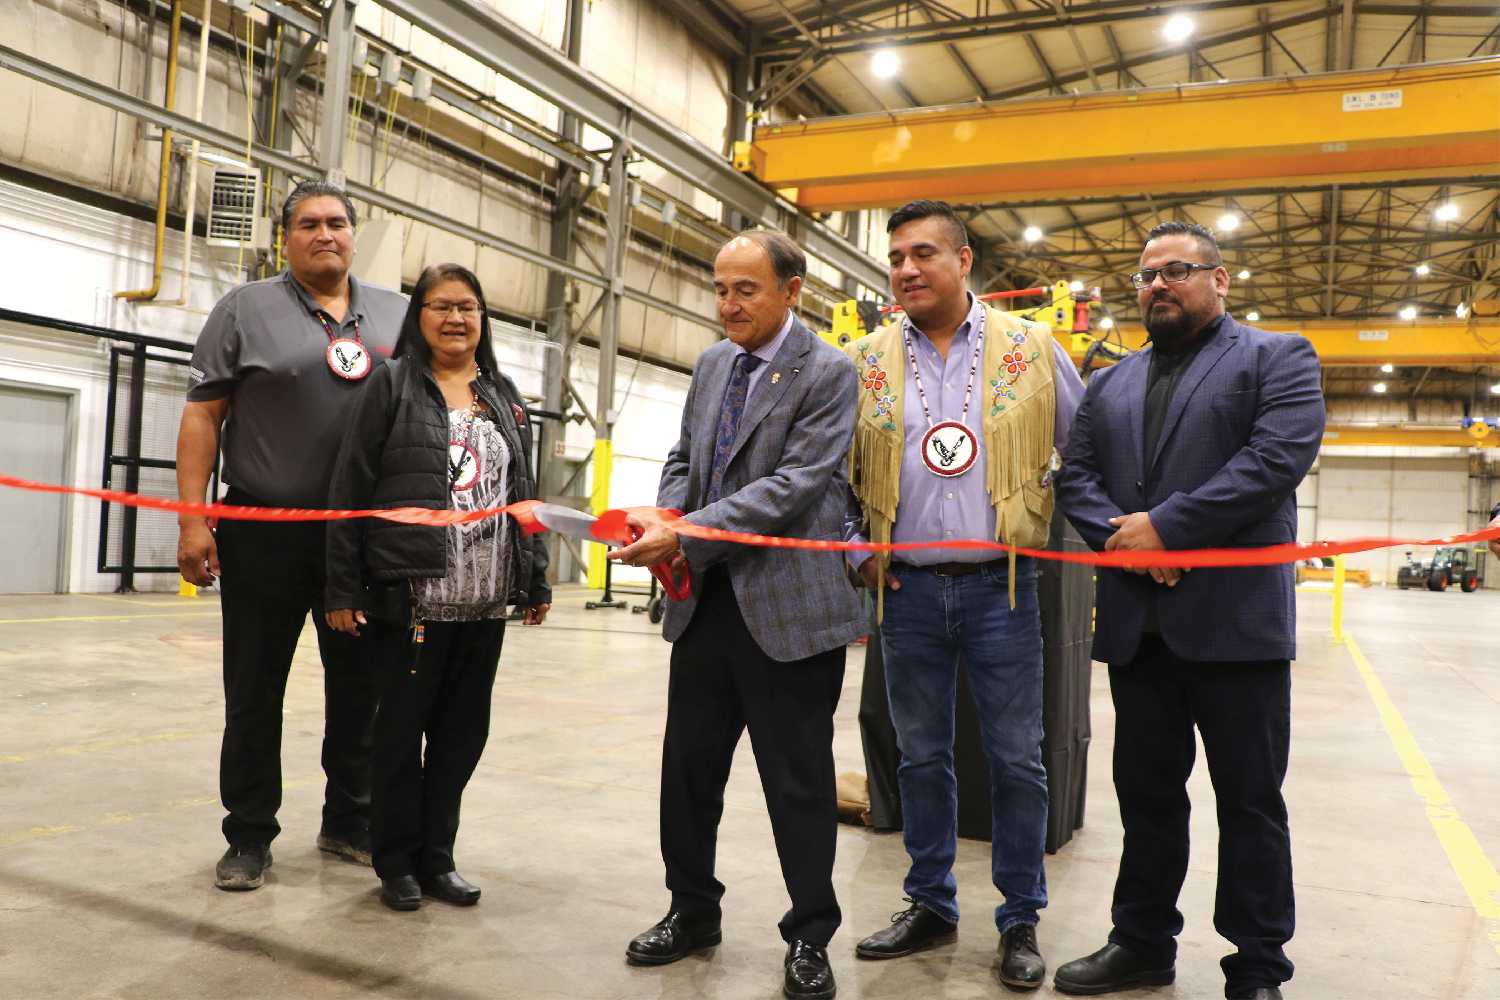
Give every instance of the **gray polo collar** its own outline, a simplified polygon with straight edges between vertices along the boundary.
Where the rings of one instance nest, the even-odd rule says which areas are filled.
[[[289,267],[281,273],[281,280],[291,288],[309,314],[315,316],[324,310],[308,291],[293,275]],[[360,285],[352,273],[346,277],[349,284],[349,309],[345,321],[351,316],[366,319],[361,300]]]

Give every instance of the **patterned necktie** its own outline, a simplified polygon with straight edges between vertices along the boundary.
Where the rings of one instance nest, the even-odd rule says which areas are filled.
[[[722,495],[723,479],[746,403],[751,373],[762,363],[762,359],[743,351],[736,357],[728,387],[721,408],[706,503],[718,502]]]

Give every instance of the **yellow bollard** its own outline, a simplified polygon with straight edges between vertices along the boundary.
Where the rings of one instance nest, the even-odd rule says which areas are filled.
[[[612,472],[612,439],[597,439],[593,451],[593,477],[591,495],[591,510],[596,516],[609,509],[610,483]],[[590,589],[603,590],[605,585],[605,554],[608,546],[598,543],[588,543],[587,585]]]
[[[1345,567],[1344,556],[1337,554],[1334,558],[1332,620],[1332,634],[1334,642],[1343,643],[1345,638],[1343,628],[1343,597],[1345,578]]]

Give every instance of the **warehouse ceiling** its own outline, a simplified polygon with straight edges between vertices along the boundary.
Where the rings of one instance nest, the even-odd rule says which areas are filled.
[[[692,7],[705,36],[748,53],[747,64],[756,121],[835,116],[916,107],[1407,65],[1500,55],[1500,5],[1351,0],[1272,3],[1216,0],[1194,3],[1088,0],[669,0],[669,6]],[[1123,323],[1138,319],[1128,278],[1149,225],[1167,216],[1196,220],[1219,230],[1233,275],[1232,306],[1241,316],[1254,309],[1264,320],[1395,317],[1413,307],[1424,317],[1449,316],[1476,299],[1500,297],[1500,208],[1498,163],[1489,174],[1354,185],[1310,184],[1298,188],[1206,190],[1112,198],[1032,200],[964,206],[973,232],[982,245],[983,281],[996,289],[1067,279],[1102,286],[1107,307]],[[1191,30],[1177,42],[1167,38],[1175,16]],[[1500,117],[1500,108],[1475,107],[1475,116]],[[1068,142],[1062,134],[1035,136],[1035,142]],[[1022,234],[1034,225],[1043,235],[1029,242]],[[878,59],[894,72],[882,79],[876,72]],[[1163,128],[1190,128],[1191,123],[1163,121]],[[1238,224],[1231,232],[1219,224],[1227,215]]]

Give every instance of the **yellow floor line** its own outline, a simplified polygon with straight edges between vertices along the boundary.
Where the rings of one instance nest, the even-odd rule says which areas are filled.
[[[1487,935],[1496,952],[1500,955],[1500,875],[1469,828],[1463,821],[1399,711],[1352,636],[1346,635],[1346,646],[1375,703],[1382,720],[1418,796],[1425,802],[1427,816],[1475,910],[1488,924]]]
[[[155,599],[150,595],[140,595],[136,597],[131,597],[118,594],[72,594],[66,596],[78,598],[86,598],[105,601],[114,604],[128,604],[149,607],[160,608],[179,605],[182,598],[177,594],[167,594],[163,593],[155,595]]]
[[[176,617],[220,617],[221,613],[217,610],[208,611],[196,610],[192,611],[166,612],[150,614],[132,614],[81,616],[61,616],[30,618],[0,618],[0,625],[79,622],[116,622],[140,619]]]
[[[162,804],[151,810],[138,813],[114,812],[98,817],[86,825],[36,826],[0,834],[0,850],[24,843],[51,839],[64,835],[87,832],[143,820],[153,819],[188,810],[198,809],[218,804],[220,800],[217,794],[175,800]],[[318,785],[324,780],[320,777],[306,777],[283,781],[283,791]]]
[[[16,764],[44,758],[81,755],[125,748],[177,742],[220,736],[223,728],[209,730],[178,732],[169,732],[106,740],[100,740],[82,744],[59,746],[41,750],[0,755],[0,764]]]

